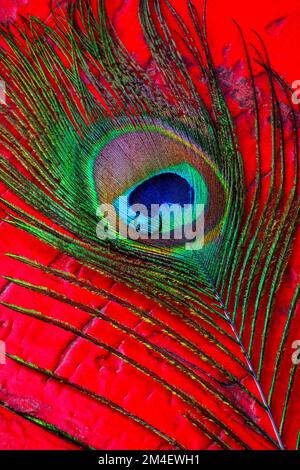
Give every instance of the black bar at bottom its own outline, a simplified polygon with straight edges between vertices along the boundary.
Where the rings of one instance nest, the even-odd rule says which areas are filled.
[[[17,465],[17,468],[23,468],[24,465],[29,468],[63,468],[67,469],[80,468],[107,468],[107,466],[129,469],[165,466],[193,466],[201,469],[220,468],[228,465],[242,467],[242,470],[246,468],[250,468],[254,469],[254,465],[258,462],[271,468],[276,466],[288,468],[293,465],[298,464],[295,468],[299,468],[300,459],[300,455],[299,451],[0,451],[0,456],[1,468],[5,469],[4,465]]]

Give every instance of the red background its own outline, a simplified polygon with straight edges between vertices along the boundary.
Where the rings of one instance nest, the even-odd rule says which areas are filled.
[[[0,332],[10,352],[52,370],[105,396],[162,427],[187,448],[219,448],[183,418],[185,407],[180,400],[173,397],[159,386],[142,377],[121,361],[80,340],[75,341],[71,334],[1,307]],[[82,397],[78,393],[8,360],[6,366],[1,366],[1,397],[16,411],[29,414],[50,422],[93,447],[107,449],[130,448],[171,448],[169,444],[148,430],[86,396]],[[222,73],[224,86],[234,87],[234,83],[239,85],[244,73],[241,42],[232,18],[241,25],[249,41],[255,41],[252,28],[261,34],[267,46],[274,68],[290,83],[300,78],[299,29],[300,7],[298,0],[256,0],[246,3],[239,0],[210,0],[208,4],[208,31],[215,62]],[[4,253],[12,252],[21,254],[76,274],[119,293],[133,304],[156,310],[162,318],[168,315],[152,303],[121,285],[113,284],[110,279],[96,277],[74,261],[37,241],[32,237],[1,222],[0,229],[0,253],[1,273],[39,282],[75,298],[82,298],[83,293],[67,284],[58,283],[56,279],[48,277],[7,258]],[[166,371],[166,366],[144,348],[117,332],[108,325],[90,320],[89,315],[53,301],[15,286],[0,278],[1,299],[35,309],[65,320],[70,320],[80,328],[109,337],[109,344],[117,345],[122,352],[141,359],[147,366],[179,383],[180,379],[173,370]],[[14,412],[0,406],[0,448],[5,449],[30,449],[35,448],[65,449],[79,447],[25,420]],[[107,6],[117,31],[127,47],[141,63],[146,64],[149,53],[145,46],[137,16],[137,0],[109,0]],[[18,15],[34,15],[51,22],[50,8],[59,8],[58,3],[39,0],[1,0],[0,17],[1,21],[18,20]],[[168,345],[168,340],[161,337],[161,333],[144,324],[139,325],[136,317],[127,311],[100,298],[85,293],[85,301],[117,318],[124,318],[126,323],[160,344]],[[299,262],[294,251],[290,265],[284,280],[284,288],[277,307],[285,313],[299,274]],[[289,447],[295,446],[295,429],[299,426],[291,416],[299,408],[296,403],[283,434]],[[237,87],[239,91],[231,96],[236,112],[248,110],[245,104],[247,91]],[[260,415],[254,404],[250,402],[245,404],[262,426],[265,417]],[[177,10],[186,15],[185,1],[174,0]],[[205,396],[189,384],[185,388],[201,400]],[[250,158],[247,176],[249,185],[254,174]],[[269,448],[265,442],[252,442],[253,448]],[[250,145],[248,135],[240,135],[243,147]],[[97,375],[100,370],[102,375],[100,383]],[[2,193],[10,197],[3,186]]]

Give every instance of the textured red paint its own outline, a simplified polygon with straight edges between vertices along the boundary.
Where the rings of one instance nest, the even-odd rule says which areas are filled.
[[[50,369],[73,382],[106,397],[152,424],[177,440],[184,446],[191,449],[220,448],[187,421],[183,414],[192,412],[181,399],[173,396],[158,384],[108,352],[81,339],[75,339],[73,334],[22,315],[0,306],[0,339],[5,340],[8,351],[44,368]],[[232,21],[232,17],[242,26],[248,40],[256,41],[251,28],[261,34],[267,46],[273,65],[289,83],[300,78],[297,74],[300,69],[300,56],[297,50],[299,39],[298,25],[300,9],[298,0],[252,0],[250,8],[239,0],[216,0],[208,5],[208,30],[215,61],[218,66],[224,90],[228,92],[233,111],[237,116],[237,122],[242,148],[247,156],[246,168],[249,191],[254,177],[254,159],[253,126],[246,130],[238,124],[250,116],[247,83],[237,91],[232,91],[232,80],[242,83],[245,72],[241,60],[243,53],[240,38]],[[167,449],[173,447],[149,430],[77,391],[17,364],[8,358],[6,366],[0,366],[0,398],[19,410],[48,421],[92,446],[102,449]],[[186,337],[201,345],[201,337],[180,321],[150,301],[121,285],[99,276],[30,236],[2,222],[0,226],[0,256],[1,274],[14,276],[53,288],[76,301],[82,301],[130,327],[155,343],[182,356],[208,372],[209,368],[205,362],[165,336],[159,328],[151,326],[123,307],[65,283],[6,257],[5,252],[13,252],[71,272],[129,300],[132,305],[143,306],[155,317],[165,319]],[[123,332],[118,331],[105,321],[91,318],[89,314],[38,294],[31,293],[0,278],[1,300],[16,303],[21,300],[23,306],[41,311],[48,315],[68,322],[143,364],[166,380],[179,386],[212,409],[216,405],[207,402],[206,394],[194,383],[185,379],[178,371]],[[65,449],[77,447],[0,407],[0,445],[1,449],[58,448]],[[107,5],[117,31],[127,47],[144,66],[151,68],[148,50],[144,43],[137,15],[138,0],[109,0]],[[280,325],[287,311],[300,268],[298,260],[294,251],[276,307],[277,320],[272,327],[275,347],[266,352],[270,358],[274,357],[279,340]],[[45,19],[50,13],[48,1],[35,0],[17,1],[1,0],[0,19],[16,18],[17,11],[23,15],[33,14]],[[248,397],[244,397],[234,384],[229,384],[228,391],[253,417],[260,426],[272,433],[268,416]],[[289,448],[295,446],[295,432],[299,424],[295,418],[300,415],[297,399],[289,410],[283,436]],[[241,378],[245,386],[258,395],[252,379],[220,352],[224,367],[231,370]],[[251,448],[273,448],[266,441],[248,437]],[[185,2],[172,0],[179,12],[186,16]],[[234,421],[231,411],[224,406],[223,419]],[[270,376],[266,370],[262,380],[263,387],[269,383]],[[243,438],[243,428],[237,420],[233,425]],[[265,136],[264,154],[268,155],[270,147]],[[270,166],[267,156],[264,162],[266,174]],[[273,410],[276,420],[280,415],[275,406]],[[299,324],[299,311],[294,323]],[[287,368],[290,355],[285,355]],[[205,343],[206,352],[209,353],[209,344]],[[295,388],[300,392],[299,379]],[[278,377],[284,383],[286,377]],[[9,200],[10,194],[3,192]]]

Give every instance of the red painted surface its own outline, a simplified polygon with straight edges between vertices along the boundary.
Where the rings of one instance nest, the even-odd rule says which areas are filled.
[[[108,352],[59,328],[25,316],[0,306],[0,338],[6,342],[7,351],[39,366],[54,371],[59,375],[123,407],[178,441],[182,446],[192,449],[220,448],[186,419],[185,415],[193,413],[188,405],[179,397],[175,397],[159,383]],[[215,61],[219,68],[224,89],[228,94],[233,111],[237,116],[237,125],[244,155],[249,191],[254,177],[254,155],[253,132],[248,100],[249,90],[244,78],[245,72],[241,42],[232,18],[238,22],[245,32],[247,40],[258,43],[251,29],[255,29],[265,41],[273,65],[289,83],[299,78],[300,58],[298,51],[300,6],[298,0],[253,0],[250,7],[237,0],[217,0],[208,4],[208,30]],[[0,365],[0,399],[16,410],[47,421],[91,446],[101,449],[168,449],[173,447],[153,432],[85,394],[7,359],[7,365]],[[164,319],[186,337],[203,347],[208,354],[213,347],[181,321],[140,295],[119,284],[113,284],[111,280],[95,274],[28,235],[2,222],[0,226],[0,274],[18,277],[56,290],[75,300],[89,305],[124,324],[149,340],[180,355],[208,372],[210,368],[204,361],[164,335],[160,328],[149,325],[127,309],[49,276],[6,257],[6,252],[13,252],[71,272],[129,300],[132,305],[142,306],[155,317]],[[209,402],[205,390],[184,376],[180,372],[142,344],[103,320],[91,318],[88,313],[16,286],[0,277],[1,300],[17,304],[40,311],[51,317],[66,321],[141,363],[168,382],[179,387],[213,410],[216,404]],[[68,449],[76,446],[0,406],[0,449]],[[144,66],[151,68],[148,49],[145,45],[137,16],[137,0],[111,0],[106,4],[115,26],[125,45]],[[274,340],[267,353],[271,363],[274,358],[282,330],[281,326],[297,281],[300,266],[294,249],[276,305],[276,319],[271,329]],[[18,19],[18,13],[26,16],[32,14],[51,21],[48,1],[36,0],[15,1],[1,0],[0,20]],[[271,433],[271,427],[267,414],[232,383],[226,393],[235,398],[252,416],[255,422]],[[223,419],[230,421],[241,437],[246,438],[251,448],[272,448],[272,444],[250,432],[228,407],[224,406]],[[289,409],[283,436],[287,446],[293,449],[300,418],[299,405],[296,398]],[[251,378],[220,352],[224,367],[232,371],[258,396]],[[272,408],[275,419],[280,419],[282,396],[279,389],[276,402]],[[269,169],[269,139],[264,136],[265,172]],[[173,0],[172,4],[186,17],[185,1]],[[262,380],[263,388],[268,386],[271,373],[266,366]],[[288,344],[297,338],[297,328],[294,329]],[[1,185],[1,193],[10,200],[11,196]],[[295,385],[295,397],[299,396],[300,380]],[[284,359],[289,368],[290,355],[288,351]],[[198,74],[191,60],[191,74]],[[299,311],[295,321],[295,328],[299,321]],[[286,377],[278,377],[284,385]],[[237,84],[236,91],[231,88],[233,83]],[[240,448],[228,438],[233,447]],[[248,127],[243,124],[249,121]]]

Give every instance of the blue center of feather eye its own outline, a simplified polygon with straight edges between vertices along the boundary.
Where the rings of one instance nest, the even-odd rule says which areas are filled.
[[[148,212],[150,212],[152,203],[160,205],[165,204],[178,204],[183,207],[186,204],[194,204],[194,190],[187,180],[175,173],[167,172],[153,176],[140,184],[129,194],[129,205],[138,204],[142,204],[147,207]]]

